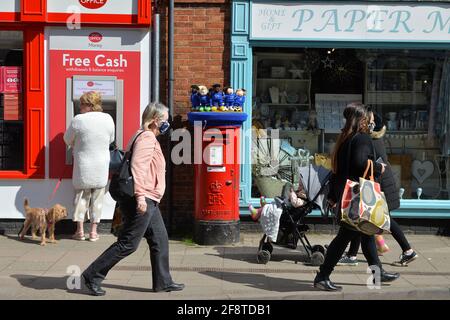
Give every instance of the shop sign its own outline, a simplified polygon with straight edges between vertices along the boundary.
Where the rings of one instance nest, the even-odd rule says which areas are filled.
[[[64,13],[71,12],[72,8],[78,9],[80,13],[85,14],[106,14],[129,15],[137,15],[137,4],[138,0],[47,0],[47,11],[50,13]]]
[[[22,90],[22,68],[20,67],[3,67],[2,70],[1,75],[3,79],[3,89],[2,91],[6,93],[20,93]]]
[[[336,2],[315,2],[301,3],[283,2],[271,3],[260,1],[254,1],[251,6],[251,39],[336,41],[412,41],[416,42],[425,41],[448,42],[450,35],[450,4],[439,3],[439,5],[425,4],[413,4],[405,5],[389,4],[375,5],[364,3],[347,4]]]
[[[90,9],[98,9],[102,7],[106,4],[107,0],[79,0],[79,3],[84,7]]]

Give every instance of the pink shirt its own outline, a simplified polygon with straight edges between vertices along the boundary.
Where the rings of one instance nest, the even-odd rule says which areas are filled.
[[[166,162],[159,143],[156,138],[153,132],[149,131],[144,131],[136,140],[134,145],[131,163],[131,169],[134,181],[135,195],[137,200],[143,199],[146,197],[158,202],[162,199],[165,191],[165,172]],[[132,139],[128,146],[128,150],[131,147]],[[139,130],[138,133],[143,131]]]

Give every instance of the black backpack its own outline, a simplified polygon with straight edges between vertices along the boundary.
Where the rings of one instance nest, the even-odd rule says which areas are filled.
[[[131,171],[131,161],[133,150],[134,145],[137,138],[145,131],[141,131],[135,138],[131,146],[130,150],[126,152],[120,165],[117,171],[112,176],[109,188],[110,196],[117,202],[123,202],[131,200],[134,196],[134,183]]]

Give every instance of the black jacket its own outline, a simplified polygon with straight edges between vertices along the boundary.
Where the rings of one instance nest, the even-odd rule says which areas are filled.
[[[400,203],[399,190],[396,184],[392,169],[388,161],[386,150],[383,139],[386,129],[384,126],[380,131],[374,132],[372,134],[373,143],[375,150],[375,156],[377,160],[380,156],[382,158],[383,162],[387,164],[385,171],[381,177],[379,182],[381,189],[385,194],[386,200],[390,212],[400,207]]]
[[[332,175],[330,179],[330,191],[328,197],[333,202],[338,204],[337,209],[337,217],[340,221],[340,204],[344,189],[347,179],[359,182],[359,178],[362,177],[367,166],[367,161],[370,160],[374,161],[374,175],[376,180],[380,177],[382,168],[381,164],[375,162],[374,148],[370,134],[358,133],[342,144],[337,155],[337,172]]]

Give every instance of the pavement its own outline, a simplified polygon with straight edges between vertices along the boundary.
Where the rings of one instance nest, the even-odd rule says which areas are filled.
[[[232,245],[202,246],[193,244],[188,241],[170,240],[170,263],[173,280],[187,285],[184,291],[154,294],[151,290],[151,271],[148,245],[144,240],[137,251],[117,264],[110,272],[102,285],[107,292],[105,297],[94,297],[87,295],[82,285],[80,290],[78,273],[83,270],[111,244],[117,239],[111,235],[101,235],[100,240],[95,242],[60,239],[57,244],[48,244],[44,247],[29,238],[19,242],[16,235],[0,236],[0,300],[30,299],[37,300],[85,300],[119,299],[160,300],[233,300],[237,299],[276,300],[372,299],[389,300],[405,299],[450,300],[450,238],[430,235],[407,235],[408,239],[420,257],[407,267],[396,267],[389,264],[399,259],[400,249],[391,236],[384,237],[392,250],[381,257],[385,270],[398,272],[402,275],[397,281],[377,288],[368,288],[367,283],[369,276],[363,254],[358,255],[359,265],[355,267],[336,267],[330,279],[343,287],[343,292],[333,293],[319,291],[311,285],[318,267],[307,265],[305,253],[300,246],[297,250],[275,247],[270,261],[266,264],[257,264],[256,253],[261,234],[244,232],[239,243]],[[309,239],[312,244],[328,244],[333,236],[329,234],[310,234]]]

